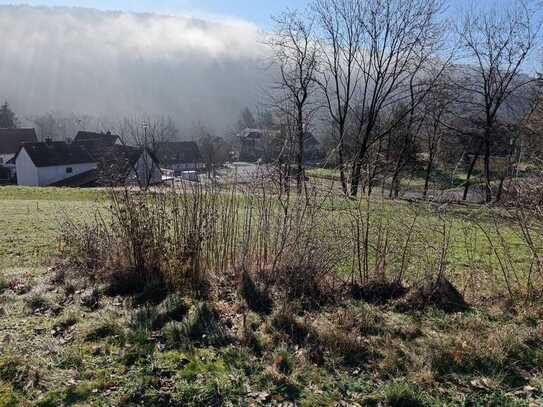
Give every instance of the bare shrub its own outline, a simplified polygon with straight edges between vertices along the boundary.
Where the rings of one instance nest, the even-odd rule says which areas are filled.
[[[274,303],[284,301],[299,302],[307,308],[342,302],[349,293],[357,299],[381,305],[404,296],[408,287],[428,289],[446,278],[457,285],[450,266],[450,246],[462,243],[470,253],[462,295],[468,287],[478,290],[478,281],[484,276],[474,237],[481,234],[473,220],[463,222],[465,234],[458,234],[457,218],[442,208],[386,202],[382,199],[365,197],[355,201],[336,194],[326,186],[308,184],[305,194],[292,194],[281,185],[275,185],[264,178],[251,184],[217,185],[183,185],[154,191],[112,190],[109,206],[86,225],[71,223],[64,230],[61,248],[71,267],[109,287],[107,293],[115,295],[134,295],[136,304],[159,303],[173,291],[206,299],[220,298],[230,303],[240,294],[250,308],[260,313],[269,314]],[[539,274],[538,245],[533,243],[533,275]],[[530,225],[525,236],[532,236],[534,228]]]
[[[492,255],[487,261],[487,268],[498,271],[492,275],[497,286],[504,286],[511,304],[515,304],[519,302],[529,302],[539,300],[543,294],[540,288],[543,281],[543,254],[542,250],[543,244],[543,210],[539,205],[535,204],[529,208],[521,205],[497,211],[491,212],[491,221],[486,223],[478,222],[477,226],[482,233],[488,245]]]

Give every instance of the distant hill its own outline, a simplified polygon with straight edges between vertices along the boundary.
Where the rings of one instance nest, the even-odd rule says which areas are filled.
[[[187,18],[116,12],[104,12],[90,9],[17,6],[0,6],[0,37],[2,41],[2,54],[0,60],[0,100],[8,99],[19,115],[26,115],[54,111],[116,117],[137,114],[170,115],[182,126],[202,121],[218,129],[231,125],[243,107],[254,103],[259,95],[259,90],[270,75],[263,69],[262,56],[266,51],[260,40],[260,32],[254,25],[239,21],[213,22]]]

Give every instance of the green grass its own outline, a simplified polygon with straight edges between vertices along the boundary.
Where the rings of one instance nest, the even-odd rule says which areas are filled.
[[[429,181],[429,189],[452,189],[462,187],[466,180],[467,174],[463,172],[456,172],[453,177],[443,172],[438,169],[434,169]],[[425,184],[425,177],[426,175],[424,167],[420,167],[409,173],[402,175],[401,184],[402,191],[417,192],[422,192]],[[306,171],[307,175],[313,178],[336,181],[340,181],[340,173],[338,169],[320,168],[311,168]],[[475,171],[471,179],[471,184],[476,185],[482,182],[481,174]],[[390,187],[391,179],[385,179],[386,188]],[[376,187],[381,187],[382,181],[378,179]],[[346,171],[346,176],[348,180],[350,176],[350,171]]]
[[[105,199],[107,195],[105,191],[96,189],[58,188],[45,188],[25,187],[5,186],[0,188],[0,200],[20,200],[43,201],[48,201],[63,202],[68,201],[85,202],[101,200]]]
[[[96,208],[103,205],[101,192],[76,190],[0,188],[1,235],[0,241],[0,306],[0,406],[27,404],[41,406],[74,405],[271,405],[288,402],[303,406],[360,405],[524,405],[540,403],[543,396],[543,362],[541,336],[543,310],[540,305],[519,307],[513,312],[499,308],[478,308],[464,314],[450,315],[431,310],[425,313],[403,314],[390,307],[348,302],[335,307],[305,312],[296,319],[315,332],[312,337],[296,338],[291,329],[279,329],[272,316],[257,315],[227,302],[217,301],[217,314],[203,311],[202,305],[195,301],[169,298],[150,312],[132,307],[116,298],[102,297],[97,310],[82,306],[81,298],[84,293],[51,284],[52,273],[45,267],[48,256],[56,254],[58,228],[66,216],[76,220],[88,220]],[[460,281],[479,261],[482,274],[490,248],[479,231],[473,235],[475,261],[470,258],[463,236],[463,223],[474,220],[488,226],[492,220],[486,209],[450,208],[452,244],[448,271]],[[425,255],[440,234],[432,227],[440,217],[433,209],[421,207],[419,243],[413,248],[415,256],[414,268],[422,267]],[[384,202],[381,214],[386,220],[407,222],[414,208],[404,203]],[[351,338],[363,345],[364,357],[345,363],[344,353],[353,350],[340,338]],[[219,319],[232,341],[213,341],[207,320]],[[243,346],[237,337],[244,329],[244,320],[259,344],[257,352]],[[330,216],[341,225],[347,224],[340,208],[355,204],[330,202]],[[519,242],[513,226],[501,220],[504,235],[513,246]],[[8,287],[12,280],[20,280],[31,288],[30,292],[15,293]],[[513,253],[520,270],[526,263],[528,254],[519,249]],[[38,298],[41,312],[28,312]],[[179,330],[171,344],[172,327]]]
[[[0,268],[4,268],[4,275],[8,269],[19,268],[34,268],[44,264],[50,256],[55,255],[58,249],[57,237],[63,221],[69,219],[76,221],[90,221],[96,210],[104,204],[105,192],[97,190],[3,187],[0,190],[0,223],[3,232],[0,236]],[[447,210],[447,217],[451,222],[451,243],[448,269],[453,276],[462,277],[478,268],[482,270],[486,267],[498,268],[497,260],[492,255],[492,250],[484,234],[475,224],[480,224],[488,229],[492,229],[490,212],[486,209],[456,207],[452,206]],[[382,221],[387,222],[400,233],[404,233],[415,213],[419,213],[416,227],[420,232],[413,246],[414,251],[419,251],[419,255],[413,255],[413,263],[410,269],[414,276],[423,268],[424,254],[432,247],[439,244],[440,231],[435,229],[440,223],[439,216],[434,209],[423,205],[416,207],[405,202],[383,201],[376,199],[372,204],[375,211],[373,222]],[[508,242],[515,248],[513,263],[518,265],[520,269],[527,269],[531,260],[529,254],[522,245],[517,232],[504,221],[500,221],[502,232]],[[357,202],[329,199],[327,217],[341,227],[348,228],[351,222],[343,209],[356,207]],[[353,261],[347,257],[338,272],[348,273]],[[471,235],[466,239],[467,232]],[[322,231],[325,235],[330,232]]]
[[[35,195],[25,190],[20,192],[20,196],[11,190],[6,200],[4,195],[0,195],[0,228],[2,232],[0,236],[0,268],[27,267],[35,267],[41,264],[50,256],[55,254],[58,248],[56,239],[60,227],[64,219],[84,219],[92,216],[93,210],[98,204],[89,199],[79,200],[75,198],[89,197],[89,195],[73,195],[60,193],[64,199],[54,200],[55,192],[50,191],[48,195],[44,194],[42,199],[37,199]]]

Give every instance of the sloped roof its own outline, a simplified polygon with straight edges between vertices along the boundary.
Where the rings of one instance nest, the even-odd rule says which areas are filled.
[[[202,161],[202,157],[197,144],[193,141],[186,142],[163,142],[158,144],[155,153],[160,164],[164,165],[186,163],[197,163]]]
[[[65,165],[89,163],[94,163],[95,161],[83,147],[77,144],[62,142],[40,142],[38,143],[27,143],[22,146],[17,154],[17,157],[23,147],[30,157],[36,167],[48,167],[52,166]]]
[[[144,153],[145,149],[141,148],[122,145],[112,145],[106,150],[105,150],[103,155],[98,161],[98,183],[102,185],[115,185],[124,183],[137,163]],[[157,159],[151,154],[149,154],[150,157],[158,167]]]
[[[23,143],[34,143],[38,142],[34,128],[14,129],[0,129],[0,154],[16,154]]]
[[[103,145],[114,145],[120,137],[109,132],[105,133],[100,133],[84,131],[79,131],[74,139],[74,143],[99,143]]]
[[[104,155],[99,160],[100,165],[104,167],[116,167],[119,172],[125,172],[135,165],[140,158],[144,151],[142,148],[120,145],[113,145],[104,151]]]

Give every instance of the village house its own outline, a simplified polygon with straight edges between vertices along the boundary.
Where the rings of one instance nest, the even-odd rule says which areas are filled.
[[[74,143],[85,144],[98,144],[106,146],[119,145],[121,144],[119,135],[115,135],[110,132],[102,133],[83,131],[79,131],[73,141]]]
[[[97,168],[96,185],[101,186],[111,186],[128,185],[144,187],[157,184],[162,181],[162,175],[159,163],[155,156],[146,149],[129,146],[113,144],[106,149],[97,154],[96,150],[90,152],[97,163]]]
[[[97,168],[95,176],[94,185],[99,186],[137,185],[142,187],[161,183],[162,177],[158,160],[146,148],[135,147],[123,145],[119,136],[115,135],[110,132],[100,133],[84,131],[80,131],[74,139],[73,143],[81,146],[87,151],[97,164]]]
[[[47,141],[42,143],[34,143],[24,144],[19,150],[14,160],[19,175],[17,181],[18,185],[25,186],[84,187],[103,186],[136,185],[142,187],[160,183],[162,179],[159,163],[152,153],[143,148],[127,146],[118,143],[119,138],[108,133],[104,134],[85,132],[80,132],[72,143]]]
[[[248,128],[239,133],[240,145],[239,161],[254,162],[260,159],[266,159],[269,154],[272,142],[274,138],[280,135],[280,131],[253,129]]]
[[[15,157],[15,161],[17,177],[17,184],[21,186],[49,186],[70,178],[91,172],[96,170],[97,166],[96,162],[84,148],[76,144],[71,144],[64,142],[55,142],[48,140],[44,142],[26,143],[20,147]]]
[[[163,169],[173,171],[177,177],[178,176],[185,172],[202,172],[205,168],[200,150],[196,142],[192,141],[186,141],[184,142],[162,142],[158,143],[155,149],[155,153],[160,164]]]

